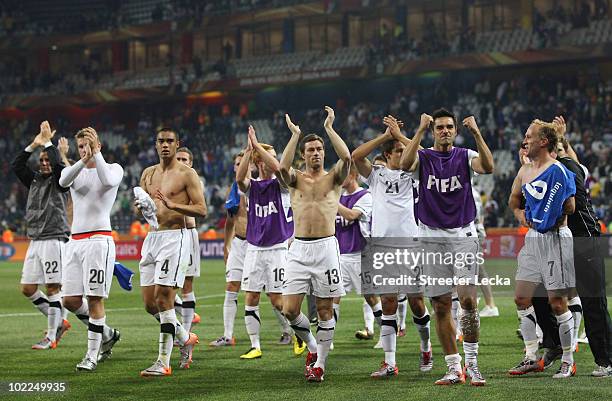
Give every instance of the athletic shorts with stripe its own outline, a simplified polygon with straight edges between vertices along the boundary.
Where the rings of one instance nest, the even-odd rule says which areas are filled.
[[[332,298],[345,295],[344,282],[340,265],[340,254],[337,240],[335,236],[331,236],[319,239],[307,240],[295,239],[291,245],[287,257],[287,265],[285,271],[285,278],[282,288],[283,295],[304,294],[311,294],[320,298]]]
[[[95,236],[78,240],[72,239],[65,245],[65,259],[62,278],[62,292],[63,296],[95,296],[104,298],[108,298],[112,282],[115,259],[115,244],[111,236]]]
[[[65,244],[63,240],[57,239],[49,239],[47,240],[32,240],[29,245],[26,254],[22,271],[21,284],[61,284],[62,278],[62,266],[65,255]]]
[[[143,244],[140,263],[139,267],[140,271],[140,283],[143,287],[147,286],[158,285],[182,288],[189,262],[192,242],[190,234],[187,229],[177,229],[173,230],[167,230],[148,233]]]

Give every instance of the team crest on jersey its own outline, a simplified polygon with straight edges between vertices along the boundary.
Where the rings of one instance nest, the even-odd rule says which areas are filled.
[[[438,192],[442,193],[453,192],[456,190],[463,188],[459,179],[460,175],[456,175],[449,178],[437,178],[433,175],[428,175],[427,189],[430,190],[434,187]]]
[[[530,195],[536,199],[541,200],[543,199],[548,187],[547,182],[539,180],[537,181],[533,181],[535,182],[525,184],[525,188]]]

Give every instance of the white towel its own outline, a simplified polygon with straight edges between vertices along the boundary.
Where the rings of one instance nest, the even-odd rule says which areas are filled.
[[[159,226],[157,220],[156,215],[157,209],[155,204],[151,197],[140,187],[138,186],[133,189],[135,198],[135,202],[137,206],[140,210],[143,216],[153,230],[157,230]]]

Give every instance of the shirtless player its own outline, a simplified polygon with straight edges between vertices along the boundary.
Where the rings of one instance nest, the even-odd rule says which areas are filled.
[[[288,187],[294,216],[295,232],[295,239],[288,252],[285,280],[282,291],[283,295],[283,313],[291,323],[296,334],[307,344],[309,352],[307,357],[305,374],[308,381],[317,382],[323,381],[326,358],[333,340],[335,321],[333,317],[333,298],[344,294],[343,281],[339,264],[339,252],[338,243],[335,236],[335,218],[342,189],[341,185],[347,176],[350,168],[351,156],[347,146],[332,127],[335,118],[333,108],[325,107],[327,114],[324,125],[326,131],[339,160],[329,172],[324,171],[324,158],[325,154],[323,139],[315,134],[310,134],[304,137],[300,144],[300,152],[305,162],[305,171],[297,171],[291,167],[301,134],[300,128],[286,114],[286,121],[292,135],[283,153],[280,165],[280,174],[283,184]],[[311,291],[316,298],[318,316],[317,341],[310,331],[309,320],[300,310],[304,295]]]
[[[193,169],[176,161],[176,153],[179,143],[178,133],[170,129],[163,128],[157,133],[156,148],[161,162],[144,170],[140,182],[141,187],[152,197],[157,209],[156,216],[159,227],[156,231],[149,232],[143,244],[140,266],[142,292],[146,310],[151,314],[159,318],[160,325],[159,358],[151,367],[141,371],[141,376],[166,376],[171,374],[170,360],[175,335],[181,347],[180,368],[189,368],[193,346],[198,342],[197,336],[186,331],[178,322],[174,308],[175,288],[183,288],[189,257],[190,239],[185,222],[185,216],[198,217],[206,217],[206,207],[198,176]],[[140,208],[144,205],[138,200],[136,206]]]

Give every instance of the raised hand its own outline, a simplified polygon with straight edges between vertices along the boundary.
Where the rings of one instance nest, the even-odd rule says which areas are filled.
[[[67,156],[67,155],[69,151],[69,144],[68,140],[64,137],[60,137],[58,141],[58,149],[61,155]]]
[[[390,116],[385,116],[383,119],[383,124],[387,126],[390,133],[394,138],[397,138],[402,135],[401,133],[400,126],[398,122],[393,116],[389,115]]]
[[[432,116],[429,115],[425,113],[423,113],[420,118],[420,122],[419,124],[418,131],[424,131],[431,127],[433,120]]]
[[[43,121],[40,125],[40,134],[46,141],[50,141],[53,137],[56,131],[55,130],[51,131],[50,125],[48,121]]]
[[[256,132],[253,126],[251,125],[249,125],[248,130],[248,136],[249,144],[253,149],[258,143],[258,141],[256,136]]]
[[[285,117],[287,125],[289,129],[292,133],[294,135],[299,135],[301,134],[300,127],[292,122],[289,115],[285,113]]]
[[[93,155],[91,147],[89,142],[87,142],[83,147],[83,149],[85,153],[83,157],[82,158],[83,162],[87,163],[92,157]]]
[[[472,134],[477,134],[479,131],[478,127],[475,120],[474,116],[467,116],[462,122],[463,126],[469,129]]]
[[[335,114],[334,110],[330,107],[329,106],[325,106],[325,111],[327,112],[327,116],[324,122],[324,127],[327,128],[331,128],[335,119]]]
[[[98,153],[100,150],[100,144],[99,144],[97,135],[94,129],[89,127],[85,129],[84,139],[88,139],[87,140],[90,146],[92,153],[93,154]]]
[[[557,134],[560,136],[565,136],[565,135],[567,128],[566,123],[563,117],[564,116],[557,116],[553,119],[553,123],[556,127]]]

